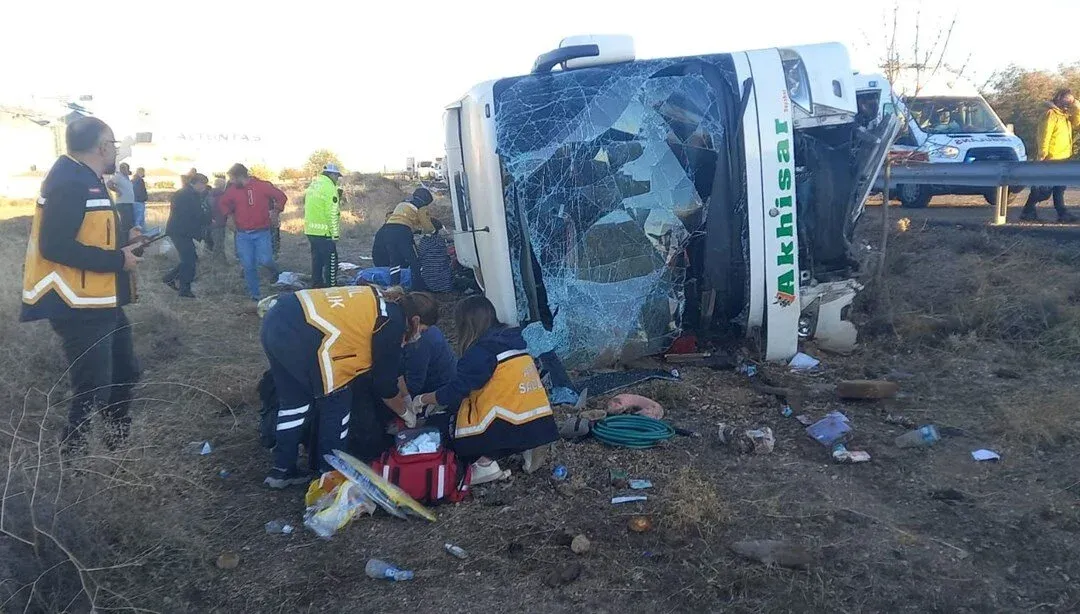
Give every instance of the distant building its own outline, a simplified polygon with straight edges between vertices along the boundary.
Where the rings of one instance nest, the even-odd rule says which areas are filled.
[[[0,162],[0,196],[12,198],[32,198],[38,195],[41,181],[57,157],[64,149],[64,133],[68,122],[84,115],[63,104],[55,104],[28,106],[0,104]]]
[[[70,97],[41,98],[27,97],[12,103],[0,102],[0,192],[0,196],[11,198],[34,198],[38,193],[42,179],[57,157],[64,152],[64,135],[68,121],[89,114],[99,115],[112,126],[120,143],[118,162],[128,162],[132,169],[146,168],[148,187],[160,189],[179,188],[179,177],[193,167],[208,175],[223,173],[234,163],[265,164],[265,144],[262,135],[229,131],[213,132],[202,126],[185,125],[183,118],[159,119],[153,111],[144,108],[127,110],[98,108],[94,104],[94,112],[81,104],[93,102],[93,97],[83,96],[73,103]]]

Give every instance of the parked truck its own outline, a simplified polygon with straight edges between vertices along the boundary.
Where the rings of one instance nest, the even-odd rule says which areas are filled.
[[[678,336],[687,332],[718,341],[754,337],[768,360],[786,360],[796,353],[800,337],[812,337],[825,347],[851,348],[857,333],[845,314],[859,287],[852,247],[854,227],[897,129],[893,119],[868,128],[857,124],[855,89],[847,50],[834,43],[638,61],[629,36],[583,36],[564,39],[559,47],[538,57],[530,74],[480,83],[447,109],[445,119],[447,173],[456,228],[455,247],[459,263],[471,269],[504,324],[522,326],[531,351],[538,354],[553,350],[570,367],[604,366],[665,351]]]

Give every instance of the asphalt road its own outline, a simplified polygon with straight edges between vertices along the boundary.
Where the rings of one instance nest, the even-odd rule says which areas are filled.
[[[980,196],[935,196],[926,209],[904,209],[894,200],[889,214],[893,219],[909,218],[913,226],[923,224],[957,226],[968,228],[986,228],[991,231],[1076,240],[1080,240],[1080,224],[1059,224],[1050,200],[1043,202],[1037,207],[1040,222],[1020,222],[1019,218],[1028,194],[1026,190],[1015,197],[1014,205],[1009,206],[1006,225],[993,227],[993,208]],[[1080,190],[1069,190],[1066,194],[1066,202],[1071,213],[1080,218]],[[876,195],[867,200],[868,214],[876,216],[882,199]]]

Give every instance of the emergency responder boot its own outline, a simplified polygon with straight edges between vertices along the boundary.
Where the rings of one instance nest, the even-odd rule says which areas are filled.
[[[304,485],[308,484],[313,478],[313,474],[307,472],[296,470],[289,471],[275,467],[264,480],[264,485],[270,488],[279,490],[287,488],[291,486]]]

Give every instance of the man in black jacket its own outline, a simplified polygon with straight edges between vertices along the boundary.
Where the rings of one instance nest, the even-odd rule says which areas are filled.
[[[128,412],[134,383],[139,379],[139,367],[134,353],[131,327],[122,308],[134,299],[131,275],[140,259],[134,254],[138,232],[132,229],[132,219],[118,211],[102,178],[116,170],[117,142],[110,127],[95,117],[84,117],[71,122],[66,129],[67,154],[57,160],[43,182],[32,223],[24,269],[21,321],[47,320],[59,336],[68,363],[73,392],[64,442],[67,447],[78,446],[85,437],[85,424],[99,411],[106,420],[106,441],[111,447],[127,434],[130,418]]]
[[[199,173],[190,177],[186,185],[174,194],[171,200],[170,214],[166,227],[166,232],[177,251],[181,262],[163,278],[163,282],[179,292],[180,297],[196,298],[191,289],[191,284],[195,277],[197,257],[195,241],[204,237],[208,220],[208,215],[203,205],[208,186],[208,177]]]

